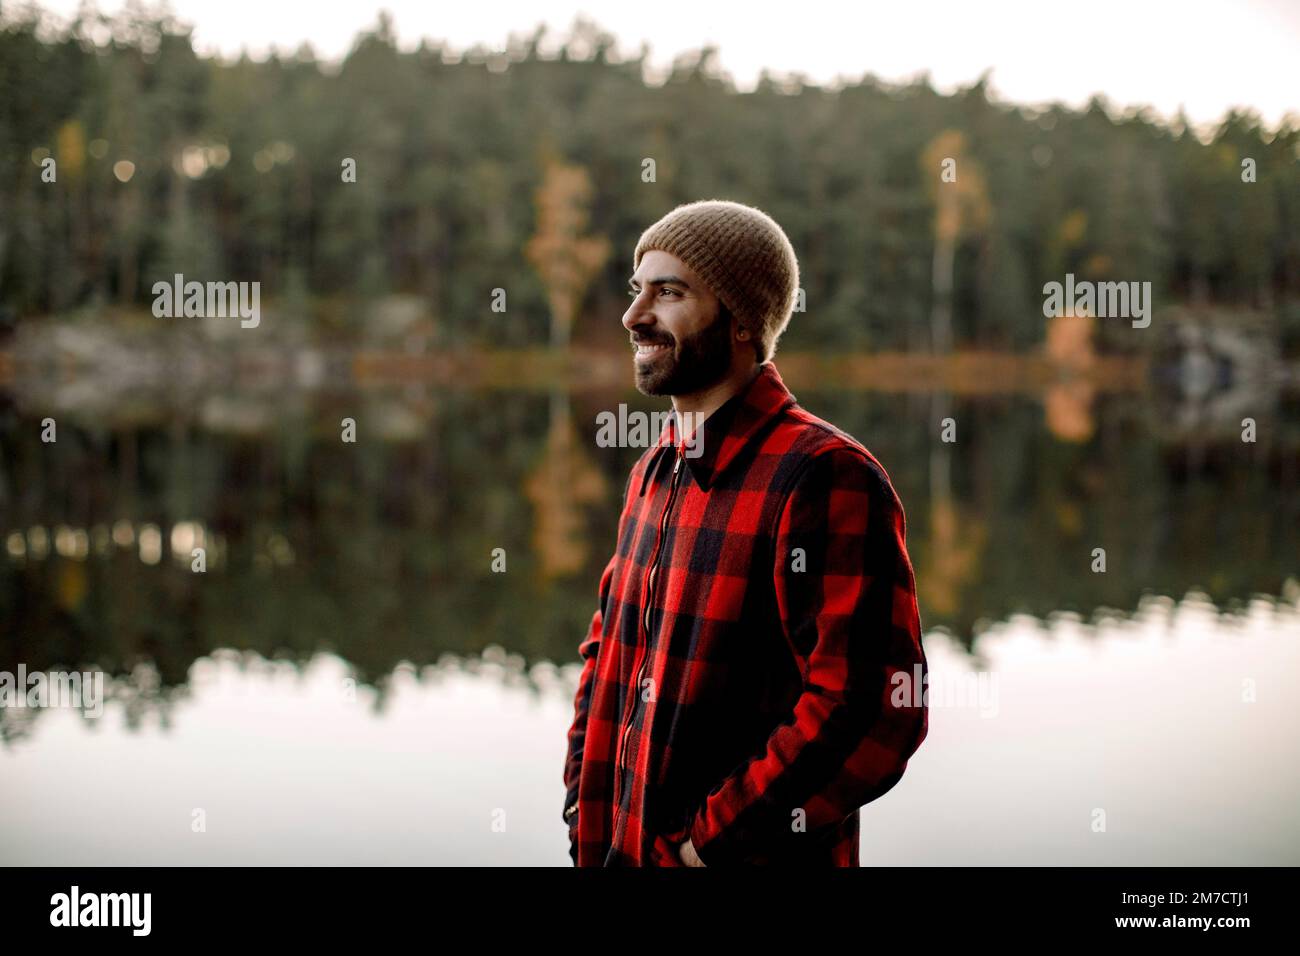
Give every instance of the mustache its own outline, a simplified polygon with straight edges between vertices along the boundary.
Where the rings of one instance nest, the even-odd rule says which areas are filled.
[[[640,338],[635,337],[630,340],[633,345],[671,345],[673,340],[667,339],[662,339]]]

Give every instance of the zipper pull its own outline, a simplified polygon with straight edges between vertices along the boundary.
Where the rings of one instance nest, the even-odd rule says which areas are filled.
[[[676,476],[680,469],[683,461],[683,446],[679,445],[677,448],[677,453],[673,471],[673,475]]]

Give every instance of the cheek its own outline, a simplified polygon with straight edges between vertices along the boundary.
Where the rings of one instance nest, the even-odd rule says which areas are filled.
[[[690,334],[687,330],[687,324],[682,321],[680,316],[671,313],[661,316],[660,327],[661,333],[671,339],[674,345],[679,343]]]
[[[684,304],[671,315],[670,321],[665,323],[665,327],[674,338],[679,341],[698,337],[709,325],[708,316],[702,315],[698,309],[692,305]]]

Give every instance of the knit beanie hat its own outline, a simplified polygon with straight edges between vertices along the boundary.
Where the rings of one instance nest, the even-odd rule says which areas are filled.
[[[757,208],[726,200],[704,200],[680,205],[644,231],[635,248],[633,269],[638,268],[644,252],[654,249],[664,251],[683,261],[702,279],[754,338],[759,363],[769,361],[791,315],[799,280],[797,259],[785,233],[773,219]]]

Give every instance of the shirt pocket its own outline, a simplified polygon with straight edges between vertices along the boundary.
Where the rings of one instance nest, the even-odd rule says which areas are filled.
[[[652,865],[664,867],[685,867],[677,851],[677,845],[661,834],[655,834],[650,850],[650,861]]]

